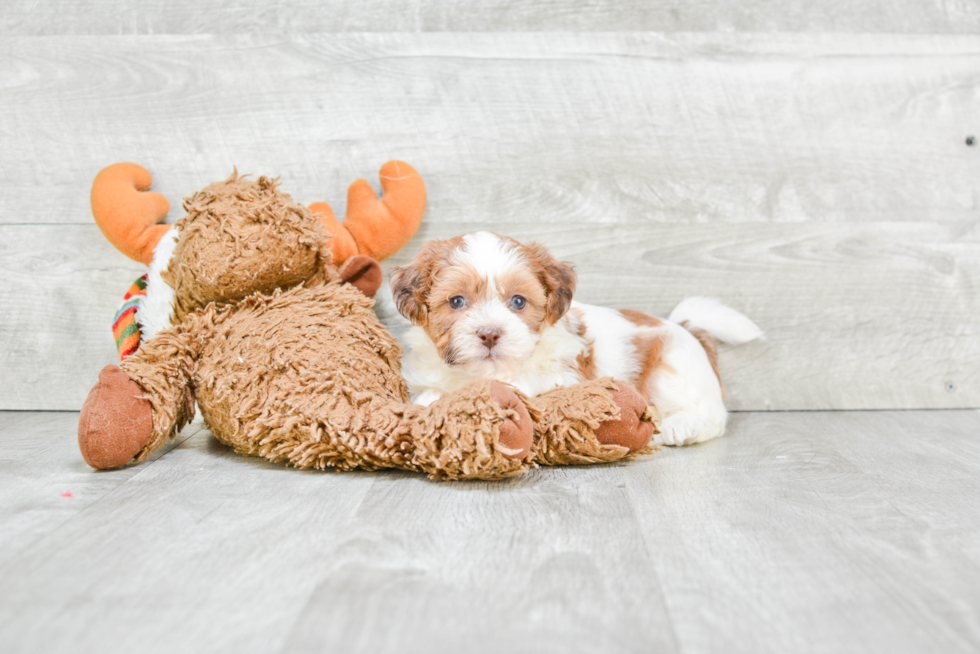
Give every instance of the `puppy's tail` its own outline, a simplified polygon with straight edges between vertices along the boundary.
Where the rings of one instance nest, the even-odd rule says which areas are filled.
[[[719,341],[735,345],[765,337],[763,331],[746,316],[713,298],[703,297],[691,297],[682,301],[670,314],[669,320],[681,324],[689,330],[703,330]]]

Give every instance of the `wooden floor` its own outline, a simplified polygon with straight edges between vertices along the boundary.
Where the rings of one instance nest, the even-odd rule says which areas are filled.
[[[506,483],[440,483],[407,473],[304,473],[232,454],[198,427],[187,428],[174,448],[146,465],[95,474],[80,459],[75,441],[77,413],[9,412],[0,415],[0,652],[17,652],[676,652],[976,652],[980,641],[980,411],[735,413],[729,437],[696,447],[666,450],[640,460],[602,467],[540,469]]]

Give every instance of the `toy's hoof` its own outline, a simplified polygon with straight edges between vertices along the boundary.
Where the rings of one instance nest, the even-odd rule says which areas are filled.
[[[612,399],[620,408],[620,419],[603,422],[595,431],[596,438],[603,444],[627,447],[632,452],[637,451],[647,446],[656,430],[655,424],[643,417],[647,410],[647,404],[631,384],[616,381],[616,388],[612,393]]]
[[[516,415],[504,421],[499,428],[498,450],[506,458],[510,460],[520,460],[526,457],[530,450],[533,436],[533,423],[525,405],[514,391],[501,383],[493,382],[491,386],[491,394],[494,400],[503,408],[513,410]]]
[[[108,365],[99,373],[99,380],[90,392],[81,410],[79,421],[79,445],[82,456],[89,465],[97,469],[107,469],[123,466],[135,457],[150,441],[152,434],[152,413],[149,402],[144,396],[143,390],[116,365]]]

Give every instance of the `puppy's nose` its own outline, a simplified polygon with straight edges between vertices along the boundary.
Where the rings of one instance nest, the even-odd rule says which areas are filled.
[[[500,338],[501,334],[501,330],[497,328],[485,328],[478,330],[477,335],[488,349],[492,349]]]

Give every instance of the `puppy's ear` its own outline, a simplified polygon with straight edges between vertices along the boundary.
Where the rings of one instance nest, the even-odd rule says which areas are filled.
[[[425,282],[425,275],[417,259],[410,264],[393,268],[389,276],[389,284],[397,309],[401,315],[411,321],[414,325],[423,326],[427,323],[427,308],[423,294],[421,290]]]
[[[393,268],[389,277],[389,283],[398,311],[415,325],[426,326],[428,319],[427,298],[433,282],[433,277],[439,262],[446,253],[448,241],[431,241],[423,245],[418,256],[409,264]]]
[[[553,325],[569,310],[576,286],[577,277],[572,264],[556,260],[544,246],[536,243],[532,243],[526,246],[535,271],[546,292],[547,300],[545,310],[545,317],[549,324]]]

